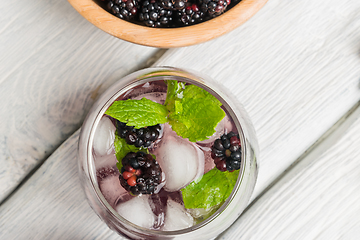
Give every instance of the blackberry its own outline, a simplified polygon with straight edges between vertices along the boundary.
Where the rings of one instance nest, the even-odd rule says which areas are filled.
[[[165,9],[172,10],[177,10],[179,11],[185,8],[186,6],[187,0],[160,0],[161,6],[165,8]]]
[[[139,6],[138,0],[108,0],[106,6],[108,11],[112,13],[114,15],[120,18],[125,20],[129,20],[134,19],[138,12]]]
[[[241,159],[241,149],[239,136],[234,133],[235,132],[231,132],[227,134],[223,134],[219,139],[216,139],[211,149],[212,149],[211,155],[217,168],[221,171],[232,171],[240,169]]]
[[[141,10],[139,14],[139,21],[149,27],[169,27],[171,22],[172,22],[172,10],[166,9],[162,6],[161,1],[162,0],[145,0],[141,6]]]
[[[210,17],[215,17],[221,15],[226,9],[229,4],[230,6],[231,0],[199,0],[200,4],[200,8],[203,12],[207,13]]]
[[[138,153],[131,152],[126,155],[122,160],[123,166],[119,178],[121,186],[134,195],[145,194],[153,194],[156,189],[161,182],[162,178],[162,171],[157,161],[153,158],[151,154],[147,154],[141,151],[137,152]]]
[[[205,16],[204,12],[199,9],[198,5],[194,4],[191,4],[182,10],[177,12],[177,22],[181,25],[190,25],[198,23],[203,21]]]
[[[120,137],[125,139],[127,143],[131,145],[135,145],[137,147],[144,147],[146,148],[150,146],[152,142],[156,141],[159,137],[161,128],[159,124],[152,126],[147,127],[138,129],[136,129],[132,126],[128,126],[124,123],[117,120],[116,125],[116,126],[118,134]]]

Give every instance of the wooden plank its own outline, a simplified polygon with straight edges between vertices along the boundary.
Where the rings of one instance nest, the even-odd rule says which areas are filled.
[[[330,137],[338,141],[317,158],[312,158],[321,145],[307,156],[297,165],[293,168],[268,191],[257,200],[238,220],[235,224],[217,239],[221,240],[234,239],[359,239],[360,235],[360,202],[360,109],[358,108],[356,113],[357,119],[348,129],[337,129]],[[330,141],[324,144],[329,145]]]
[[[86,200],[85,195],[81,187],[77,169],[77,143],[79,135],[79,130],[54,152],[54,153],[22,187],[11,199],[11,201],[7,201],[0,207],[0,239],[123,239],[110,230],[96,215],[92,210]]]
[[[214,41],[205,44],[169,51],[158,61],[156,65],[167,65],[196,70],[205,73],[225,85],[230,93],[235,94],[248,112],[253,121],[258,136],[260,148],[260,166],[258,182],[255,191],[254,198],[264,189],[344,114],[360,99],[359,81],[360,71],[359,47],[360,31],[360,1],[312,0],[302,1],[269,1],[259,13],[235,31]]]
[[[37,1],[4,2],[1,7],[0,30],[0,89],[1,101],[0,114],[1,118],[0,131],[0,201],[6,197],[31,170],[51,153],[69,136],[80,126],[86,114],[97,95],[121,77],[139,68],[148,65],[147,61],[156,53],[158,49],[139,46],[122,41],[111,36],[96,28],[73,9],[69,3],[60,1]]]
[[[319,233],[328,233],[325,231],[321,231],[340,224],[342,230],[348,230],[348,236],[358,236],[356,232],[360,223],[357,218],[360,210],[357,203],[360,197],[358,176],[359,176],[359,151],[360,117],[355,124],[350,128],[342,139],[320,158],[293,174],[289,174],[244,213],[235,224],[223,235],[219,239],[245,239],[288,239],[298,232],[291,232],[299,229],[301,238],[307,233],[314,232],[308,222],[320,221],[324,225],[319,225]],[[73,136],[69,138],[13,196],[10,200],[0,207],[0,239],[124,239],[106,227],[88,205],[79,181],[77,169],[77,143],[80,132],[76,132]],[[326,222],[323,218],[326,212],[331,212],[330,217]],[[300,226],[310,228],[300,232]],[[313,236],[309,235],[301,239],[307,239]],[[357,206],[355,210],[350,206]],[[285,223],[287,228],[283,227]]]
[[[242,102],[252,118],[257,131],[261,150],[261,163],[258,183],[254,196],[258,195],[274,179],[296,159],[347,111],[360,98],[359,81],[360,72],[358,52],[359,26],[359,2],[351,1],[340,2],[320,0],[315,2],[308,0],[292,2],[275,0],[270,2],[251,20],[235,31],[211,42],[191,47],[172,50],[157,63],[161,65],[168,65],[191,68],[204,72],[222,82]],[[74,177],[67,178],[67,171],[76,176],[75,165],[71,165],[68,161],[75,161],[75,155],[71,155],[75,148],[62,148],[49,159],[0,209],[0,229],[3,238],[35,239],[48,238],[54,239],[65,238],[101,239],[112,236],[99,221],[91,220],[91,209],[82,209],[86,201],[79,201],[79,186],[75,187]],[[47,213],[52,212],[61,216],[59,219],[47,218]],[[58,181],[63,185],[46,184],[50,177]],[[76,145],[75,136],[65,144]],[[62,205],[63,200],[62,195],[66,196],[66,202]]]

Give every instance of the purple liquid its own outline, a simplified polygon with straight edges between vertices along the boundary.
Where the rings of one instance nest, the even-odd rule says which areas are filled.
[[[94,148],[93,154],[96,170],[97,168],[97,178],[100,190],[108,202],[114,209],[118,209],[121,204],[128,203],[136,198],[142,198],[143,210],[140,211],[145,213],[149,220],[145,224],[143,220],[134,220],[135,224],[152,229],[159,230],[177,230],[188,227],[201,221],[208,217],[206,213],[196,212],[196,214],[192,211],[185,209],[180,189],[169,191],[166,184],[166,179],[172,176],[166,176],[163,169],[163,175],[165,175],[165,181],[160,185],[155,194],[135,197],[128,193],[120,184],[119,177],[120,173],[116,166],[117,161],[114,150],[110,148],[105,156],[98,153]],[[234,123],[228,115],[217,125],[217,131],[210,139],[201,142],[191,143],[187,139],[183,139],[176,135],[171,129],[170,125],[166,124],[162,124],[162,133],[159,139],[149,147],[149,152],[158,157],[162,151],[162,147],[166,142],[166,140],[171,138],[178,142],[179,146],[184,145],[188,149],[193,148],[198,156],[198,162],[195,177],[189,182],[185,186],[193,180],[197,179],[210,170],[214,168],[215,165],[211,156],[211,147],[215,139],[219,138],[223,134],[232,131],[237,132]],[[166,84],[162,81],[147,83],[139,86],[128,91],[116,100],[136,99],[140,99],[144,97],[158,103],[163,104],[166,98]],[[160,156],[159,164],[162,170],[164,166]],[[114,122],[112,118],[104,115],[102,119],[110,118]],[[181,223],[177,224],[175,219],[179,219]],[[132,221],[129,217],[124,216],[127,220]],[[172,217],[171,221],[165,220]]]

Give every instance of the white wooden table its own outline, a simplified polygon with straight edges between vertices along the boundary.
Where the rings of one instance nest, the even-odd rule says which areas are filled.
[[[203,72],[225,85],[242,102],[253,121],[260,145],[260,170],[257,184],[250,205],[234,224],[217,239],[360,239],[360,0],[310,0],[270,0],[265,7],[246,23],[229,34],[203,44],[177,49],[158,49],[131,44],[108,35],[87,22],[64,0],[3,1],[0,10],[0,193],[0,239],[124,239],[107,228],[94,213],[87,203],[77,176],[77,145],[80,126],[87,112],[99,94],[121,77],[131,72],[154,64],[192,69]]]

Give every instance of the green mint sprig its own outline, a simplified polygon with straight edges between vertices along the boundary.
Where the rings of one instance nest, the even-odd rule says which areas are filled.
[[[175,110],[175,101],[178,101],[183,98],[183,91],[185,88],[185,83],[176,81],[177,80],[167,80],[167,93],[166,97],[165,104],[164,104],[169,111],[170,112],[174,112]]]
[[[106,114],[118,120],[136,128],[140,128],[168,122],[179,136],[186,138],[193,142],[204,140],[215,133],[215,128],[220,121],[225,117],[225,113],[221,108],[221,102],[205,90],[195,85],[186,85],[182,82],[178,82],[174,80],[167,80],[167,96],[164,105],[152,101],[145,98],[138,100],[133,100],[117,101],[113,103],[105,113]]]
[[[184,89],[183,94],[183,98],[188,99],[202,99],[207,102],[209,102],[209,100],[212,104],[220,106],[223,104],[211,94],[207,91],[194,85],[189,85]]]
[[[205,174],[204,174],[199,182],[192,182],[187,186],[181,190],[185,207],[185,208],[190,209],[201,208],[208,209],[212,207],[216,206],[224,202],[230,195],[236,183],[239,174],[239,170],[231,172],[222,172],[216,168],[214,168]]]
[[[221,108],[221,103],[215,97],[205,90],[195,85],[186,85],[182,82],[178,82],[174,80],[167,80],[167,95],[164,105],[159,104],[148,99],[117,101],[112,104],[105,114],[136,128],[140,128],[168,122],[176,133],[183,138],[187,138],[192,142],[204,140],[214,134],[216,125],[224,118],[225,113]],[[238,170],[231,173],[227,172],[222,172],[215,168],[202,176],[200,182],[193,182],[181,190],[182,192],[185,207],[189,209],[201,208],[210,209],[218,206],[226,200],[230,195],[236,182],[239,172]],[[142,151],[149,153],[148,149],[135,147],[126,143],[126,140],[121,138],[116,133],[114,143],[116,156],[118,160],[117,167],[121,172],[122,164],[121,160],[130,152]]]
[[[126,125],[133,126],[136,128],[140,128],[148,126],[152,126],[157,124],[161,124],[167,122],[168,111],[165,106],[157,103],[145,98],[140,99],[142,100],[131,100],[115,101],[105,113],[106,114],[122,122],[128,123]]]
[[[135,152],[142,151],[146,153],[149,153],[148,149],[142,147],[140,148],[133,146],[135,145],[130,145],[125,142],[127,141],[119,136],[118,135],[116,131],[114,142],[115,154],[118,161],[116,165],[120,172],[123,165],[122,164],[122,160],[127,154],[131,152]]]
[[[169,114],[169,122],[176,133],[184,138],[188,138],[191,142],[201,141],[206,139],[210,136],[214,134],[215,128],[217,125],[225,115],[224,111],[220,107],[216,105],[212,104],[212,102],[207,102],[202,99],[198,99],[184,98],[181,104],[176,101],[175,107],[175,111]]]
[[[207,91],[195,85],[185,85],[173,80],[167,81],[168,86],[167,93],[167,97],[165,103],[170,112],[168,118],[173,130],[180,136],[188,139],[193,142],[204,140],[215,133],[215,128],[220,121],[225,117],[225,113],[221,108],[222,103]]]

